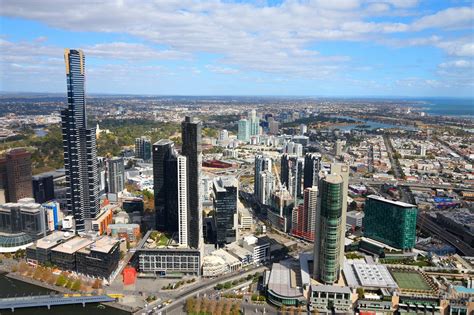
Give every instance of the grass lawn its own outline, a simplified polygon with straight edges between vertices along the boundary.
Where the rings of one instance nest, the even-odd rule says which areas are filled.
[[[391,273],[400,288],[404,289],[427,290],[431,290],[430,286],[428,284],[423,278],[420,274],[414,272],[398,271],[393,271],[392,269]]]

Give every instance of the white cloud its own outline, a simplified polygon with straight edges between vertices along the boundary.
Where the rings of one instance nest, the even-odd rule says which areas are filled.
[[[474,22],[474,7],[457,7],[455,8],[449,8],[436,13],[432,15],[425,16],[421,18],[413,23],[413,30],[421,30],[431,28],[458,29],[472,29]]]
[[[35,20],[56,28],[74,31],[124,34],[133,38],[135,42],[120,42],[101,43],[83,47],[88,57],[117,60],[121,63],[155,60],[191,60],[199,53],[211,53],[218,59],[206,69],[213,72],[231,74],[248,70],[293,77],[317,78],[333,78],[350,69],[352,60],[344,51],[327,55],[313,50],[318,44],[328,41],[356,41],[380,43],[401,47],[406,46],[430,45],[444,50],[448,55],[464,58],[474,56],[474,45],[471,38],[447,39],[434,31],[473,27],[473,9],[468,7],[451,8],[423,16],[424,12],[417,10],[418,0],[312,0],[289,0],[275,6],[255,5],[235,2],[180,0],[156,1],[122,0],[118,1],[16,0],[2,2],[0,13],[5,16]],[[16,65],[25,67],[37,65],[47,67],[62,67],[62,49],[48,44],[46,39],[41,38],[29,43],[13,43],[0,38],[0,62],[4,67]],[[399,40],[393,37],[399,33],[408,34],[427,29],[434,30],[430,35]],[[393,22],[399,14],[406,17],[402,23]],[[117,71],[128,70],[127,65],[121,64]],[[391,16],[387,21],[379,18],[383,16]],[[197,75],[199,69],[189,70]]]

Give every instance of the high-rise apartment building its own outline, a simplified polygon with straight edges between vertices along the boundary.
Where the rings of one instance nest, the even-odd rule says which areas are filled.
[[[186,157],[187,170],[187,208],[188,230],[188,244],[190,247],[199,249],[202,248],[203,237],[202,226],[202,192],[201,194],[202,187],[201,176],[202,154],[201,140],[202,136],[202,122],[198,121],[187,116],[181,125],[182,131],[182,150],[181,154]]]
[[[260,133],[260,120],[256,113],[256,110],[254,109],[249,113],[248,117],[249,125],[249,134],[250,136],[259,135]]]
[[[304,160],[297,157],[293,155],[283,154],[281,158],[281,162],[280,179],[282,184],[286,186],[288,190],[294,199],[302,197],[302,188],[303,170],[303,166]]]
[[[271,200],[272,194],[275,190],[275,177],[271,171],[270,170],[266,170],[261,172],[260,172],[258,177],[259,179],[259,184],[257,192],[257,197],[260,203],[264,205],[269,205],[271,204]]]
[[[176,220],[178,224],[178,240],[179,244],[184,246],[188,246],[189,233],[188,216],[188,196],[187,191],[188,187],[187,182],[187,158],[179,154],[176,159],[177,197],[177,220],[175,219],[175,215],[173,214],[168,215],[168,220],[173,222],[174,225]]]
[[[33,191],[33,195],[36,203],[40,203],[41,204],[54,199],[55,198],[54,189],[54,184],[53,175],[43,175],[41,176],[34,176],[32,180]]]
[[[315,233],[316,237],[314,249],[313,276],[319,281],[325,284],[333,284],[338,281],[344,257],[343,253],[345,225],[343,225],[343,216],[346,216],[343,212],[343,191],[344,181],[341,175],[327,175],[320,180],[319,188],[320,198],[315,223]]]
[[[247,142],[250,140],[250,124],[248,120],[246,119],[240,119],[238,123],[238,134],[237,138],[242,141]]]
[[[304,189],[304,203],[293,209],[292,228],[292,234],[305,239],[309,241],[315,241],[315,232],[316,218],[318,199],[318,186],[314,186]]]
[[[254,181],[254,194],[258,196],[260,189],[260,173],[264,171],[270,171],[271,173],[272,167],[272,162],[271,158],[260,154],[257,154],[255,157]]]
[[[403,250],[410,250],[414,247],[416,239],[416,225],[418,210],[415,205],[398,201],[394,201],[375,195],[371,195],[367,198],[364,210],[365,215],[363,220],[364,232],[364,236],[376,240],[393,247]]]
[[[82,50],[65,49],[65,57],[67,81],[67,97],[68,103],[66,108],[61,111],[63,143],[64,153],[64,161],[66,173],[66,182],[69,189],[67,195],[67,204],[68,210],[74,215],[76,228],[79,231],[91,230],[91,221],[95,218],[99,211],[97,159],[95,132],[87,128],[87,124],[84,83],[85,79],[85,59]]]
[[[318,184],[321,159],[321,155],[318,153],[308,153],[305,155],[304,166],[304,180],[303,188],[305,189],[309,187],[317,186]]]
[[[230,177],[220,177],[213,180],[213,190],[214,198],[213,202],[214,210],[214,218],[216,230],[216,243],[219,247],[229,243],[235,242],[237,237],[237,198],[238,190],[236,178]]]
[[[147,137],[143,136],[135,139],[135,157],[141,159],[145,161],[149,161],[150,160],[152,155],[151,150],[152,152],[152,147],[151,140]]]
[[[108,193],[118,193],[124,190],[125,172],[124,159],[119,157],[115,157],[107,160],[108,186]]]
[[[7,152],[4,157],[0,158],[0,189],[4,189],[5,198],[5,202],[17,202],[19,199],[33,197],[31,161],[31,153],[22,148],[16,148]]]
[[[335,148],[335,152],[334,152],[336,156],[341,156],[343,153],[343,149],[345,142],[339,139],[337,141],[336,139]]]

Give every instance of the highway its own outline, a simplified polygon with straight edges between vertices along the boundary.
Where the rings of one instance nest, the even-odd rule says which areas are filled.
[[[466,243],[461,240],[457,237],[453,235],[433,221],[430,215],[420,214],[417,221],[417,226],[423,231],[436,235],[440,238],[454,247],[465,256],[474,256],[474,249]]]

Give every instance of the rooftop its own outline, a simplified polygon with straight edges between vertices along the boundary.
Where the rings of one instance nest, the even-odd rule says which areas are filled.
[[[68,240],[67,242],[63,243],[52,249],[52,251],[65,253],[68,254],[72,254],[85,247],[93,243],[93,241],[87,238],[85,238],[77,236],[72,239]]]
[[[88,245],[87,248],[82,248],[81,251],[83,250],[87,250],[105,253],[109,253],[112,249],[119,241],[115,239],[108,236],[105,236],[100,238],[94,242]]]
[[[343,270],[344,276],[348,285],[351,287],[366,287],[389,288],[396,288],[398,287],[396,283],[388,270],[384,265],[372,263],[368,264],[365,260],[361,259],[355,260],[345,260]]]
[[[350,294],[351,292],[350,288],[348,287],[344,287],[332,285],[311,285],[311,291],[314,292],[324,292],[337,293],[341,293]]]
[[[54,231],[53,233],[38,240],[36,244],[36,248],[48,249],[53,247],[57,245],[62,241],[70,239],[74,237],[74,234],[67,232],[58,231]]]
[[[374,195],[370,195],[366,197],[375,200],[392,204],[400,207],[409,208],[414,208],[417,206],[415,205],[399,201],[395,201],[381,197],[381,196]]]
[[[268,290],[271,290],[275,293],[283,297],[302,297],[302,291],[299,284],[297,280],[297,275],[294,269],[289,265],[283,264],[281,263],[274,263],[271,270],[268,285]]]

